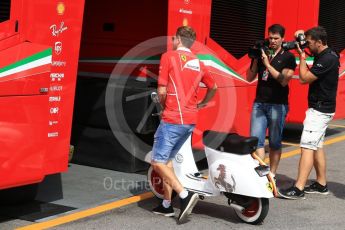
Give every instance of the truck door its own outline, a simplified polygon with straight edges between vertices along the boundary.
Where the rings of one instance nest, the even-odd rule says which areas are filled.
[[[20,40],[19,22],[22,16],[21,13],[29,15],[29,11],[22,12],[22,0],[0,0],[0,179],[0,190],[2,189],[24,185],[38,182],[42,180],[44,176],[44,163],[46,151],[47,130],[48,122],[48,93],[50,81],[50,74],[52,50],[50,46]]]
[[[16,35],[19,34],[19,20],[20,14],[22,7],[21,1],[17,0],[1,0],[0,3],[0,41],[7,39]]]

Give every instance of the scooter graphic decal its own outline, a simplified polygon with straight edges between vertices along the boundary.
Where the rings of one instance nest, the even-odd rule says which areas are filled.
[[[179,153],[175,156],[175,158],[176,162],[181,163],[183,162],[183,155]]]
[[[223,187],[224,188],[226,192],[232,193],[235,189],[236,185],[236,183],[232,175],[231,176],[231,180],[232,178],[233,185],[230,184],[225,181],[226,177],[226,169],[224,165],[222,164],[220,164],[217,169],[218,171],[219,169],[220,173],[218,177],[214,177],[215,185],[217,188],[221,188],[219,186]]]

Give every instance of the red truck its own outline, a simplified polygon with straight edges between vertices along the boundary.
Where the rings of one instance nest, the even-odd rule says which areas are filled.
[[[332,4],[325,0],[293,0],[286,2],[271,0],[256,1],[252,0],[149,0],[142,1],[84,0],[65,1],[18,0],[3,0],[0,4],[0,190],[30,185],[35,186],[48,175],[65,172],[68,167],[70,144],[74,144],[75,152],[73,160],[77,163],[123,171],[134,172],[147,166],[138,159],[139,152],[148,152],[157,121],[149,116],[153,109],[148,94],[155,89],[160,54],[171,48],[169,37],[173,35],[179,25],[190,25],[197,31],[197,43],[192,49],[211,71],[219,87],[213,106],[200,110],[197,128],[193,135],[193,145],[197,150],[202,148],[201,136],[204,130],[211,129],[248,135],[251,109],[255,94],[256,82],[246,82],[245,73],[250,64],[247,52],[254,42],[266,37],[268,25],[279,23],[286,27],[286,40],[293,40],[293,33],[298,29],[307,29],[319,24],[325,26],[329,34],[329,43],[341,54],[341,63],[336,118],[345,118],[345,83],[345,44],[343,28],[345,4],[342,0]],[[307,105],[307,87],[299,84],[297,75],[290,83],[290,110],[287,122],[302,123]],[[113,75],[126,77],[120,90],[110,84]],[[206,92],[202,88],[200,96]]]

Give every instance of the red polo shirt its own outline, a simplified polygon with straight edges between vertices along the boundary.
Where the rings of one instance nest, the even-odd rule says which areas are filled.
[[[187,48],[178,48],[177,50],[164,53],[161,58],[158,85],[167,87],[167,95],[165,103],[165,108],[162,117],[163,121],[174,124],[196,124],[197,120],[197,102],[198,104],[197,96],[199,88],[199,83],[202,82],[209,88],[213,88],[215,83],[213,78],[202,62]]]

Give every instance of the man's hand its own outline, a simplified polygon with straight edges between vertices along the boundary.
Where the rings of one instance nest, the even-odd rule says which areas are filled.
[[[266,68],[271,65],[270,64],[270,63],[268,58],[263,49],[261,49],[262,55],[262,61]]]
[[[213,98],[217,90],[217,86],[218,85],[214,84],[213,88],[208,88],[205,96],[201,102],[197,104],[197,108],[200,109],[206,106],[209,101]]]
[[[300,57],[301,58],[305,59],[306,58],[306,54],[305,53],[300,47],[298,43],[296,41],[296,50],[298,53]]]
[[[305,58],[305,55],[304,51],[301,49],[297,41],[296,43],[296,50],[300,56],[303,55],[304,55],[304,57],[300,57],[302,58]],[[304,34],[304,30],[297,30],[294,35],[295,37],[296,38],[297,38],[299,34]]]
[[[298,35],[299,34],[304,34],[304,30],[297,30],[294,35],[295,37],[296,39]]]
[[[167,89],[166,86],[158,86],[157,91],[159,99],[159,100],[162,110],[164,110],[165,106],[165,102],[167,93]]]

